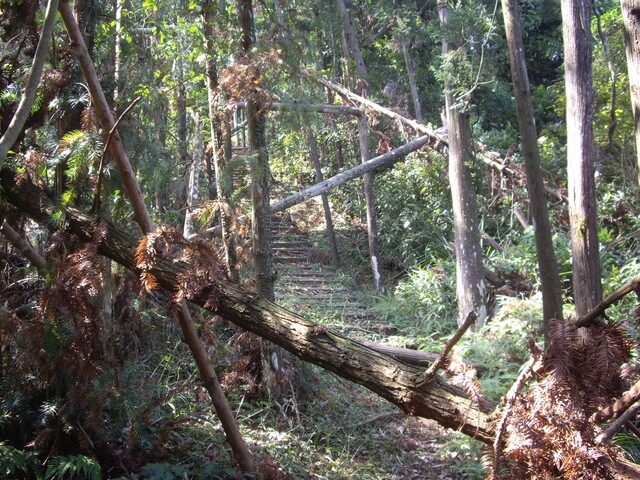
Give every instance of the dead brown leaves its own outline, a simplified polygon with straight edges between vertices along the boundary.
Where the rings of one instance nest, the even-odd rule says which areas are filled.
[[[632,345],[628,337],[619,325],[612,323],[578,331],[572,321],[558,322],[553,323],[551,344],[543,359],[541,368],[536,372],[537,380],[514,403],[507,421],[504,453],[510,478],[542,480],[561,478],[572,480],[597,479],[615,479],[614,467],[618,454],[611,445],[599,443],[597,438],[601,431],[595,419],[600,409],[609,404],[622,393],[625,383],[621,373],[623,364],[629,360]],[[493,472],[493,478],[502,478],[498,472]]]
[[[188,268],[178,278],[178,288],[174,295],[175,302],[192,299],[206,291],[208,296],[205,306],[215,309],[218,303],[215,291],[215,281],[221,279],[229,279],[219,252],[210,242],[200,240],[194,241],[187,241],[176,229],[162,227],[154,232],[146,235],[141,239],[136,250],[136,266],[140,271],[140,276],[143,286],[149,293],[158,287],[158,280],[152,272],[158,258],[168,259],[173,262],[188,263]]]

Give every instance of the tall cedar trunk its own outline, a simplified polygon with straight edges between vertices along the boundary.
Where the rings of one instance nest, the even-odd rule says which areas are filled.
[[[241,435],[233,413],[221,388],[216,388],[215,384],[219,384],[215,371],[212,366],[206,348],[197,335],[186,301],[182,300],[178,305],[178,316],[185,340],[193,354],[202,379],[210,395],[213,406],[222,423],[229,444],[241,469],[247,473],[254,474],[256,470],[252,455]],[[64,1],[59,4],[59,10],[71,39],[75,45],[76,53],[89,87],[98,118],[104,131],[113,131],[115,125],[82,36],[68,4]],[[136,219],[143,233],[148,234],[154,230],[154,225],[146,208],[127,155],[118,133],[114,130],[112,144],[112,150],[129,199],[133,207]]]
[[[327,193],[322,193],[321,198],[324,214],[326,230],[333,264],[337,266],[340,264],[339,252],[338,251],[337,244],[328,197]],[[317,143],[312,131],[308,128],[305,129],[310,150],[310,154],[316,173],[316,180],[318,183],[324,180],[321,163],[319,156]]]
[[[185,166],[188,162],[187,135],[187,128],[186,87],[183,70],[184,69],[182,56],[176,61],[178,62],[177,69],[177,95],[176,99],[177,127],[178,152],[179,158],[179,166]]]
[[[468,116],[457,107],[449,85],[445,83],[445,97],[449,142],[449,180],[451,188],[454,223],[458,307],[459,311],[458,324],[462,324],[471,311],[475,311],[477,315],[476,328],[482,327],[488,316],[480,233],[478,225],[476,194],[466,165],[472,163],[473,159],[470,124]],[[446,1],[440,0],[438,6],[441,24],[445,25],[448,21],[448,10]],[[444,56],[448,53],[450,47],[447,40],[443,37],[442,48]]]
[[[248,139],[248,144],[252,159],[252,243],[257,291],[272,302],[275,298],[274,287],[275,277],[273,273],[271,242],[271,213],[269,200],[270,192],[270,173],[268,157],[266,149],[265,124],[264,112],[255,95],[248,97],[246,104]],[[238,5],[238,12],[240,21],[242,50],[245,56],[249,56],[251,48],[256,43],[252,0],[239,0]]]
[[[537,258],[540,275],[543,304],[543,330],[547,341],[549,336],[549,323],[551,319],[562,319],[562,299],[559,272],[553,245],[551,228],[549,220],[538,143],[538,139],[532,103],[518,9],[516,0],[502,0],[502,7],[511,66],[513,85],[527,179],[527,185],[530,201],[530,207],[533,219]]]
[[[597,230],[597,218],[595,184],[595,153],[593,133],[593,115],[594,95],[592,81],[592,52],[590,22],[590,4],[584,0],[561,0],[565,62],[565,83],[567,110],[567,159],[568,191],[573,267],[573,285],[576,315],[581,316],[597,305],[602,297],[601,274]]]
[[[375,200],[373,185],[373,175],[367,172],[364,176],[364,191],[365,197],[370,260],[375,286],[378,291],[383,291],[378,240]],[[344,0],[336,0],[338,10],[343,20],[343,29],[345,41],[345,60],[351,56],[355,62],[359,77],[356,91],[365,98],[366,95],[368,73],[360,49],[355,29],[345,5]],[[368,139],[366,117],[363,112],[358,125],[361,159],[361,163],[366,163],[369,159]]]
[[[378,242],[378,238],[377,221],[375,205],[375,196],[373,186],[373,173],[368,172],[363,175],[366,206],[366,212],[368,239],[371,266],[376,290],[383,292],[382,278]],[[369,160],[368,136],[367,119],[365,112],[363,112],[358,121],[358,128],[361,159],[361,164],[366,164]]]
[[[213,2],[209,0],[203,0],[202,5],[203,24],[205,36],[206,62],[206,76],[208,96],[210,129],[211,133],[212,156],[214,165],[216,194],[219,201],[224,206],[220,210],[220,222],[226,267],[230,278],[234,281],[239,281],[238,262],[237,258],[235,236],[232,228],[230,214],[233,185],[232,176],[226,167],[227,153],[231,153],[230,137],[227,118],[223,110],[216,100],[219,86],[215,49],[215,39],[213,29],[215,18]]]
[[[248,139],[249,150],[252,156],[252,242],[257,292],[269,301],[275,301],[273,261],[271,246],[271,227],[272,215],[269,198],[269,187],[271,176],[265,134],[265,117],[263,109],[254,94],[254,98],[248,98],[246,104]],[[278,346],[263,340],[261,348],[263,384],[270,397],[280,397],[294,387],[295,371],[292,359]],[[241,29],[242,48],[245,55],[249,57],[251,48],[256,43],[252,0],[241,0],[237,3]]]
[[[409,39],[404,36],[401,40],[401,45],[407,71],[407,75],[410,87],[412,102],[414,106],[414,113],[416,121],[422,123],[423,120],[420,101],[416,79],[413,60],[410,54],[409,43]]]
[[[185,218],[183,230],[183,237],[190,238],[195,235],[195,230],[193,220],[194,213],[198,200],[200,171],[202,160],[204,155],[203,148],[204,143],[203,136],[203,129],[199,114],[195,111],[192,111],[192,117],[196,131],[195,141],[189,170],[189,174],[186,195],[186,202]]]
[[[638,184],[640,185],[640,0],[621,0],[622,13],[625,30],[624,36],[629,80],[633,114],[634,118],[634,127],[636,147]]]

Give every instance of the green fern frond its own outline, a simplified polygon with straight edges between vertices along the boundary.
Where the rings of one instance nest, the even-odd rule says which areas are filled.
[[[60,142],[62,146],[68,147],[72,147],[76,145],[80,141],[85,139],[88,135],[87,133],[81,130],[73,130],[63,135]]]
[[[58,480],[80,478],[78,479],[100,480],[102,477],[100,465],[94,460],[83,455],[70,455],[68,456],[60,456],[53,459],[46,468],[45,478]]]
[[[34,99],[33,103],[30,110],[30,114],[32,115],[38,112],[42,106],[43,101],[43,97],[41,95],[37,95]]]

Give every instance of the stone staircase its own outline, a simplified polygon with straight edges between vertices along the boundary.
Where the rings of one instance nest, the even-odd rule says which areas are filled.
[[[366,297],[346,275],[324,261],[328,257],[314,247],[307,234],[296,227],[294,220],[285,213],[275,215],[272,222],[274,268],[279,275],[275,285],[276,301],[296,313],[338,330],[368,329],[378,324],[378,315],[370,309]]]

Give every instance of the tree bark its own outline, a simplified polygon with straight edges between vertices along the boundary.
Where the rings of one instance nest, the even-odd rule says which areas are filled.
[[[383,292],[379,250],[374,188],[373,187],[373,177],[371,173],[364,173],[364,192],[366,204],[366,215],[370,261],[376,290]],[[359,78],[356,91],[365,98],[368,85],[368,72],[359,45],[356,32],[343,0],[336,0],[338,10],[343,20],[343,29],[346,46],[344,53],[345,59],[351,57],[355,62]],[[358,129],[361,159],[361,163],[366,163],[369,159],[367,116],[363,113],[359,118]]]
[[[427,384],[418,385],[424,374],[424,368],[409,365],[314,324],[268,301],[257,294],[248,292],[224,279],[211,279],[209,285],[191,299],[195,303],[211,310],[231,322],[279,345],[301,358],[366,387],[410,414],[436,420],[445,427],[456,429],[488,444],[492,442],[492,428],[490,412],[485,407],[479,407],[457,388],[448,385],[438,378]],[[137,272],[134,253],[138,243],[128,234],[106,221],[98,222],[86,214],[70,209],[66,212],[62,228],[74,233],[83,241],[97,241],[98,252]],[[51,203],[43,191],[27,180],[18,183],[14,172],[4,168],[0,174],[0,184],[4,190],[7,200],[36,221],[53,229],[57,225],[46,211],[51,208]],[[186,275],[193,270],[189,265],[169,259],[157,258],[150,271],[157,279],[160,286],[173,293],[179,288],[179,276]]]
[[[56,17],[56,11],[58,7],[58,0],[49,0],[41,33],[33,60],[32,65],[21,100],[13,117],[7,129],[0,139],[0,168],[3,166],[9,151],[17,140],[28,118],[29,114],[37,93],[38,86],[44,65],[46,59]]]
[[[640,184],[640,0],[621,0],[622,15],[625,29],[624,35],[630,90],[633,116],[634,118],[634,130],[636,146],[637,164],[637,176],[639,186]]]
[[[595,152],[593,132],[594,104],[594,95],[592,81],[592,57],[590,5],[583,0],[561,0],[565,62],[565,86],[567,101],[567,164],[569,206],[573,269],[573,286],[576,315],[581,317],[598,304],[602,297],[601,273],[597,224],[597,214],[595,184]]]
[[[407,71],[407,75],[410,87],[411,95],[414,108],[414,114],[417,122],[422,123],[423,121],[420,101],[416,79],[413,60],[410,54],[409,47],[409,40],[404,36],[400,41]]]
[[[368,87],[368,72],[359,45],[356,32],[350,16],[345,4],[344,0],[336,0],[336,4],[343,23],[343,31],[346,42],[346,46],[351,53],[351,57],[354,61],[356,65],[356,69],[360,78],[356,90],[361,96],[366,96],[366,91]],[[349,59],[349,55],[345,55],[345,59]]]
[[[449,180],[451,188],[454,222],[458,310],[458,323],[460,327],[471,312],[476,312],[476,329],[482,328],[488,317],[486,297],[487,289],[484,278],[483,255],[477,215],[477,202],[474,187],[466,165],[472,163],[474,156],[472,151],[471,132],[468,115],[461,111],[459,106],[455,106],[455,100],[447,82],[445,82],[445,99],[449,139]],[[448,21],[448,9],[446,0],[439,0],[438,9],[441,24],[446,25]],[[447,40],[443,37],[442,45],[443,55],[448,54],[450,47]]]
[[[543,303],[543,331],[547,342],[549,337],[549,322],[553,319],[562,319],[562,292],[559,275],[559,271],[554,249],[542,174],[537,132],[530,90],[518,9],[517,0],[501,0],[510,60],[514,93],[527,179],[527,187],[530,199],[530,206],[533,217],[537,259],[539,268]]]
[[[224,205],[220,210],[220,223],[226,267],[230,278],[235,281],[239,281],[238,263],[236,249],[235,235],[232,229],[232,221],[229,210],[231,206],[231,196],[233,192],[233,184],[232,177],[226,166],[226,155],[230,150],[230,146],[226,140],[230,140],[229,132],[224,127],[227,123],[226,115],[216,100],[219,85],[215,49],[215,38],[213,28],[215,17],[213,2],[209,0],[202,0],[202,6],[203,24],[205,37],[206,61],[205,73],[207,84],[210,130],[211,134],[212,154],[214,166],[217,198]]]
[[[269,200],[270,192],[270,172],[265,133],[265,119],[262,106],[258,104],[256,98],[248,98],[246,107],[249,150],[253,158],[252,165],[252,240],[256,284],[258,292],[271,301],[275,298],[274,288],[275,276],[273,272],[273,263],[271,247],[271,213]],[[241,33],[241,41],[243,54],[249,58],[251,49],[256,42],[256,38],[252,0],[239,0],[238,5],[238,10]]]
[[[382,277],[378,239],[377,220],[375,204],[375,195],[373,187],[373,175],[370,171],[363,175],[366,206],[366,214],[368,238],[370,261],[375,287],[378,292],[383,292]],[[363,114],[359,119],[358,124],[358,128],[361,158],[361,163],[366,164],[369,160],[367,117]]]
[[[340,266],[340,259],[337,244],[328,197],[327,193],[321,193],[321,200],[322,202],[328,241],[330,249],[333,265]],[[322,168],[319,157],[317,143],[312,131],[308,128],[305,128],[307,139],[309,146],[311,159],[315,169],[317,182],[322,182],[324,179],[322,171]]]
[[[183,230],[183,236],[187,239],[195,234],[193,218],[194,211],[197,205],[199,193],[199,182],[201,165],[204,154],[203,148],[204,144],[203,135],[203,129],[198,111],[191,111],[196,133],[194,148],[189,169],[189,173],[186,198],[186,205],[185,218]]]

